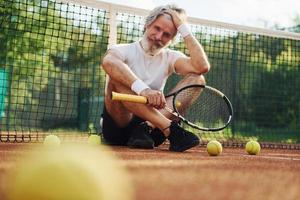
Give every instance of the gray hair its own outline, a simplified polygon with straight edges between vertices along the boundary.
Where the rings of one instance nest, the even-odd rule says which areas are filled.
[[[184,9],[180,8],[177,6],[173,4],[169,4],[164,6],[159,6],[150,11],[149,15],[145,18],[144,32],[146,27],[154,22],[159,16],[163,15],[166,10],[170,9],[176,11],[178,14],[186,16],[186,13]]]

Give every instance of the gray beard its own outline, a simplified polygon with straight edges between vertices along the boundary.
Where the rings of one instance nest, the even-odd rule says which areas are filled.
[[[150,45],[146,35],[144,33],[144,35],[140,42],[141,42],[141,45],[146,54],[153,56],[158,55],[162,50],[162,48],[163,50],[165,46],[161,46],[159,47],[153,44],[151,47]]]

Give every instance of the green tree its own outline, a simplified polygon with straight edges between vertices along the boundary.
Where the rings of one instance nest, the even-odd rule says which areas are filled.
[[[32,0],[8,1],[0,0],[1,21],[0,22],[0,39],[1,45],[0,59],[1,65],[7,66],[11,68],[11,92],[10,113],[15,113],[15,115],[9,115],[13,118],[11,122],[23,127],[38,126],[43,119],[50,115],[55,117],[62,116],[74,115],[74,109],[77,109],[77,90],[81,87],[88,87],[93,89],[92,95],[99,95],[104,92],[98,88],[103,88],[104,78],[100,68],[101,59],[106,51],[108,40],[108,29],[106,13],[101,11],[98,16],[94,16],[90,19],[93,24],[90,28],[88,23],[76,24],[78,20],[85,20],[83,19],[73,18],[70,14],[78,9],[71,5],[68,6],[68,13],[66,12],[66,5],[51,0],[47,1]],[[57,104],[53,103],[56,98]],[[71,104],[72,109],[69,109]]]
[[[296,25],[293,27],[292,28],[294,32],[299,33],[300,33],[300,14],[298,14],[294,17],[294,21]]]

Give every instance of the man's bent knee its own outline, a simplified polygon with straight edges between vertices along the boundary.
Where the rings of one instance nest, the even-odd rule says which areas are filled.
[[[188,74],[182,79],[184,80],[189,84],[199,84],[204,85],[206,84],[205,77],[201,74],[202,75],[191,73],[189,74]]]

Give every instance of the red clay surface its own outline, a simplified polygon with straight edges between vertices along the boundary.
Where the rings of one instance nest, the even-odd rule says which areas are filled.
[[[240,199],[244,200],[251,199],[268,199],[295,200],[300,198],[300,150],[263,149],[259,155],[255,156],[246,155],[244,149],[238,148],[224,148],[223,152],[220,156],[214,157],[208,156],[205,147],[197,147],[186,152],[182,153],[168,152],[168,145],[152,150],[143,150],[131,149],[124,147],[115,147],[111,150],[119,159],[120,164],[127,168],[131,176],[136,193],[136,199],[141,199],[145,200],[152,199],[160,200],[175,199],[207,199],[211,200],[218,199]],[[0,197],[4,193],[5,185],[3,175],[14,166],[16,160],[21,157],[24,152],[28,151],[32,148],[33,144],[0,143]]]

